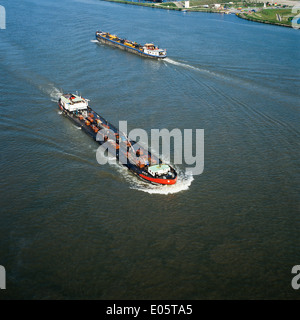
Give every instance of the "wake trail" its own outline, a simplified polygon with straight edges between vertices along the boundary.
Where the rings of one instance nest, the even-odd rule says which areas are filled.
[[[182,67],[183,68],[192,70],[200,72],[204,74],[206,74],[222,79],[226,79],[226,77],[229,81],[230,79],[221,74],[214,72],[210,70],[199,67],[194,66],[187,63],[182,62],[174,60],[170,58],[164,58],[163,61],[170,64]]]
[[[275,126],[281,127],[286,129],[293,133],[298,135],[299,131],[295,128],[290,127],[290,125],[279,119],[267,113],[262,110],[258,110],[251,105],[250,106],[247,102],[230,95],[224,91],[220,90],[204,81],[202,81],[190,73],[188,76],[194,81],[197,82],[208,90],[219,96],[223,99],[226,99],[228,102],[241,107],[247,112],[252,114],[254,118],[258,118],[262,119],[266,124],[269,123]],[[252,81],[239,78],[237,78],[234,76],[227,77],[221,74],[201,68],[193,66],[189,64],[173,60],[169,58],[165,58],[164,61],[173,65],[207,74],[212,76],[221,80],[229,80],[231,84],[238,86],[249,89],[249,87],[257,92],[260,92],[268,96],[268,99],[271,99],[269,89],[267,90],[263,87],[258,86],[257,84]]]
[[[62,90],[58,89],[54,84],[50,83],[43,85],[39,85],[39,89],[43,92],[50,96],[52,102],[57,102],[60,97],[63,93]]]
[[[1,66],[4,67],[8,73],[13,74],[15,77],[28,83],[42,92],[48,95],[51,99],[51,100],[56,102],[62,94],[61,90],[58,89],[55,84],[48,79],[42,76],[38,73],[32,70],[27,68],[26,55],[23,47],[9,39],[5,43],[6,47],[9,48],[12,54],[7,53],[4,57],[4,62],[7,62]]]
[[[191,65],[184,63],[176,61],[170,58],[166,58],[162,61],[178,66],[179,66],[190,69],[195,70],[199,70],[200,72],[200,69]]]

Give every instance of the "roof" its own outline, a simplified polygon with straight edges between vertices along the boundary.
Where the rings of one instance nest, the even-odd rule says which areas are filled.
[[[154,173],[160,172],[162,170],[168,170],[169,168],[169,166],[164,164],[160,165],[155,165],[148,168],[149,169]]]
[[[73,103],[82,102],[83,100],[80,96],[74,95],[71,96],[76,98],[72,99],[71,98],[69,99],[63,96],[61,96],[61,98],[65,103],[69,103],[71,102]]]
[[[83,100],[81,97],[77,96],[75,96],[75,99],[72,99],[73,104],[74,103],[78,102],[82,102]]]

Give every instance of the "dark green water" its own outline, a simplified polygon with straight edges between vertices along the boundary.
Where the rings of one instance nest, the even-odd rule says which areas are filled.
[[[292,267],[300,263],[299,226],[299,30],[249,22],[230,15],[176,12],[96,1],[5,0],[0,3],[6,8],[7,30],[0,30],[1,180],[0,249],[0,265],[5,266],[7,274],[7,290],[0,290],[0,299],[296,299],[300,293],[291,288]],[[168,188],[148,186],[117,165],[100,166],[96,160],[97,144],[58,112],[56,101],[61,91],[68,92],[78,91],[91,100],[91,106],[115,125],[120,120],[128,120],[129,129],[140,127],[149,132],[153,128],[205,129],[205,165],[203,174],[188,177],[184,174],[185,164],[176,166],[180,177],[177,186]],[[93,42],[95,30],[103,30],[143,43],[152,41],[168,50],[168,60],[153,61]]]

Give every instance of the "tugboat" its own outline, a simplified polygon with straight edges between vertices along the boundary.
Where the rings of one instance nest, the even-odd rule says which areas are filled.
[[[88,134],[101,145],[106,142],[105,146],[112,155],[116,157],[119,162],[143,180],[154,184],[167,185],[174,185],[177,181],[177,173],[174,168],[167,164],[164,164],[161,159],[160,159],[144,148],[135,141],[128,138],[126,135],[89,107],[89,100],[85,99],[78,95],[72,94],[63,94],[60,98],[58,102],[59,109],[78,126]]]
[[[96,34],[96,39],[100,42],[117,47],[124,50],[137,54],[141,56],[157,59],[162,59],[166,58],[167,54],[165,49],[159,49],[158,47],[151,43],[146,43],[145,45],[141,45],[135,42],[120,38],[107,32],[97,31]]]

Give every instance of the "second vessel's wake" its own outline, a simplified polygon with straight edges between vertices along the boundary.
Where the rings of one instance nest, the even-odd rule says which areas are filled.
[[[174,60],[170,58],[165,58],[163,61],[173,65],[179,66],[183,68],[192,70],[197,71],[202,73],[207,74],[214,77],[223,79],[227,78],[227,77],[220,73],[215,72],[207,69],[191,65],[190,64]]]

